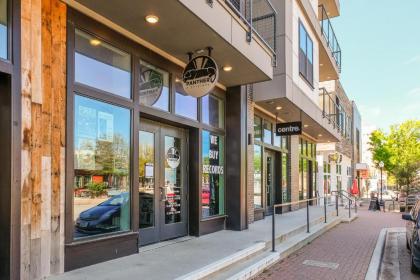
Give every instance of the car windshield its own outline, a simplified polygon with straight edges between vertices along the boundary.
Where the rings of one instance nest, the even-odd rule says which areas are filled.
[[[112,197],[104,202],[98,205],[102,206],[118,206],[122,205],[122,204],[127,202],[128,198],[128,195],[120,194],[122,195],[119,195]]]

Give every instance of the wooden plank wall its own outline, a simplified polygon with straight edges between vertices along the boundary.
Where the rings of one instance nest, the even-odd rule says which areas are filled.
[[[40,279],[51,274],[61,273],[64,269],[64,236],[65,146],[66,48],[66,5],[58,0],[21,0],[21,13],[22,35],[21,40],[22,80],[22,148],[21,223],[21,279]]]

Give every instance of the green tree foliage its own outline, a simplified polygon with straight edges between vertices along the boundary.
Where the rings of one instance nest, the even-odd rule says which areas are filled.
[[[370,150],[372,153],[373,159],[377,164],[382,160],[384,163],[384,169],[389,173],[394,176],[399,185],[404,185],[409,189],[416,174],[420,167],[420,120],[410,120],[398,125],[391,126],[389,134],[379,130],[373,131],[370,136]]]

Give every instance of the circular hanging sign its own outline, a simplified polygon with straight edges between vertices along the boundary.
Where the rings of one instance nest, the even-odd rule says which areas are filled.
[[[139,88],[140,103],[145,105],[152,106],[159,98],[162,92],[163,86],[163,75],[157,71],[151,69],[147,69],[141,73],[140,78],[140,90]]]
[[[166,160],[169,166],[174,169],[178,167],[180,163],[180,154],[177,148],[173,147],[170,147],[167,152],[166,155]]]
[[[197,97],[201,97],[208,94],[214,88],[218,81],[219,71],[216,63],[212,57],[203,55],[194,58],[187,64],[184,70],[182,79],[183,87],[186,93],[192,96]]]

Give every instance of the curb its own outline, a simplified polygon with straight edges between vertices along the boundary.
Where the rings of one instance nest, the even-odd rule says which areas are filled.
[[[383,228],[380,233],[373,253],[371,259],[368,270],[365,277],[365,280],[369,280],[378,279],[379,275],[382,257],[385,244],[385,240],[388,230],[387,228]]]

